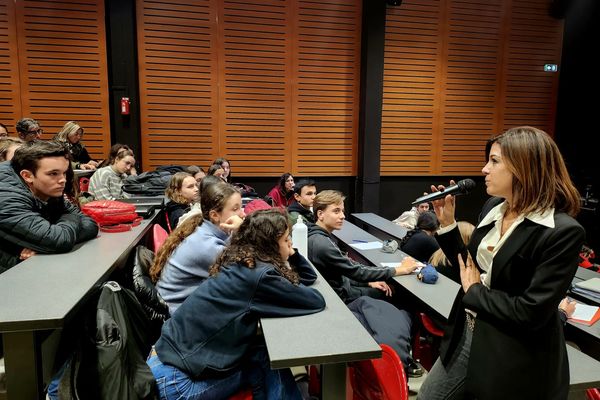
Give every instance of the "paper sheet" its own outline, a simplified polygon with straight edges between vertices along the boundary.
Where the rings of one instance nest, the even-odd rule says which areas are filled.
[[[382,247],[382,242],[374,241],[372,242],[367,242],[365,243],[363,242],[353,243],[349,245],[351,246],[358,250],[362,250],[381,249]]]
[[[591,321],[594,316],[600,307],[583,304],[578,302],[576,306],[575,310],[571,318],[579,320],[587,321]]]
[[[400,265],[400,262],[381,262],[380,265],[384,267],[393,268],[394,268]],[[424,265],[422,262],[417,262],[418,267],[414,270],[414,273],[419,273]]]

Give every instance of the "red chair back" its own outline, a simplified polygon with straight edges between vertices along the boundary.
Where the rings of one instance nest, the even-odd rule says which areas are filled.
[[[253,396],[250,388],[245,390],[242,390],[237,393],[234,395],[228,398],[228,400],[253,400]]]
[[[600,389],[598,388],[595,388],[591,389],[587,389],[586,392],[586,396],[587,400],[600,400]]]
[[[153,227],[153,238],[152,236],[153,242],[153,250],[155,254],[156,254],[164,242],[167,238],[169,234],[167,232],[164,228],[158,224],[154,224]]]
[[[352,388],[354,400],[408,400],[409,397],[407,381],[403,365],[397,353],[389,346],[382,344],[382,358],[362,361],[350,363],[350,380]]]

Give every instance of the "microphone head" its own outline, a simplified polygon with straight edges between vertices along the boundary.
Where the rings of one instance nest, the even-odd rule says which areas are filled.
[[[467,194],[472,190],[475,188],[476,184],[472,179],[465,179],[458,182],[457,183],[458,188],[459,188],[461,193],[466,194]]]

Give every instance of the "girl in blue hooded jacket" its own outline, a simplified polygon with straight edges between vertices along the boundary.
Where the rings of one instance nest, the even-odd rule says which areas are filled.
[[[246,218],[232,238],[230,246],[225,249],[211,269],[211,274],[183,303],[165,324],[155,352],[148,361],[158,384],[161,399],[221,399],[229,397],[244,387],[251,385],[254,399],[301,399],[300,394],[289,370],[270,370],[264,340],[257,334],[259,318],[306,315],[320,311],[325,307],[325,301],[319,292],[304,285],[313,283],[317,276],[309,263],[291,247],[290,232],[287,216],[279,210],[264,210],[255,212]]]

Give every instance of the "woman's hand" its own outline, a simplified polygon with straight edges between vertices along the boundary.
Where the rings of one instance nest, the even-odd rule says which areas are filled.
[[[460,268],[460,275],[462,287],[465,294],[471,286],[481,282],[480,278],[480,274],[469,253],[465,264],[462,257],[459,253],[458,260]]]
[[[455,199],[453,195],[448,195],[444,197],[444,198],[432,201],[433,206],[437,217],[440,223],[441,227],[449,226],[455,222]],[[434,186],[433,184],[431,187],[432,192],[436,192],[444,190],[446,188],[442,185]],[[450,186],[455,184],[454,180],[450,180]]]
[[[238,230],[239,226],[243,223],[243,219],[237,215],[233,215],[230,217],[224,222],[220,224],[220,228],[224,231],[228,233],[231,233]]]
[[[576,304],[577,304],[575,300],[570,300],[569,298],[565,297],[560,303],[558,308],[564,312],[567,317],[567,318],[571,318],[576,308]]]
[[[378,289],[384,292],[387,297],[391,297],[393,293],[393,292],[390,286],[385,282],[381,281],[376,281],[378,282],[370,282],[369,281],[368,286]]]
[[[91,162],[90,163],[84,164],[80,164],[80,168],[84,170],[95,170],[96,168],[96,166],[92,165]]]

